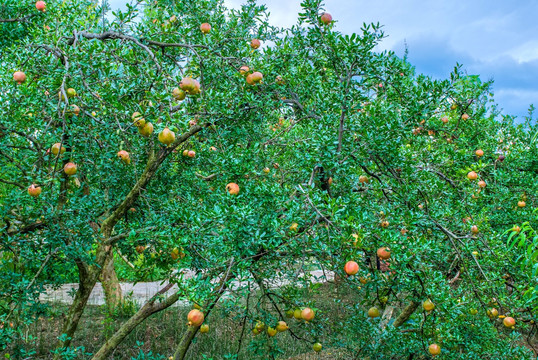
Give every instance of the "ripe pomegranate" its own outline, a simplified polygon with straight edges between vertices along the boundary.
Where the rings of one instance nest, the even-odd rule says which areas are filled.
[[[77,165],[71,162],[68,162],[64,167],[64,172],[69,176],[75,175],[77,172]]]
[[[328,185],[331,186],[333,182],[333,181],[332,177],[329,177],[328,181]]]
[[[175,133],[172,131],[167,127],[166,127],[159,133],[158,138],[159,142],[160,142],[167,146],[171,144],[175,141]]]
[[[510,328],[514,326],[515,326],[516,322],[514,318],[512,317],[507,317],[503,319],[503,323],[505,327],[509,327]]]
[[[201,91],[201,86],[198,80],[194,79],[196,80],[193,80],[194,84],[195,85],[194,90],[191,91],[190,94],[193,95],[199,94]]]
[[[427,299],[427,300],[423,302],[423,306],[424,310],[428,311],[428,312],[433,310],[435,307],[434,303],[429,299]]]
[[[80,108],[76,105],[70,105],[70,110],[66,113],[71,116],[73,115],[78,116],[79,116],[80,112]]]
[[[187,93],[189,93],[196,90],[196,85],[194,81],[191,77],[185,77],[181,80],[180,84],[180,88]]]
[[[268,167],[265,167],[263,170],[264,173],[267,174],[271,171],[270,170]]]
[[[139,245],[137,246],[136,247],[136,252],[140,254],[143,253],[146,247],[143,245]]]
[[[512,229],[512,231],[519,233],[521,230],[519,226],[515,225]]]
[[[320,352],[322,349],[322,344],[318,343],[315,343],[313,346],[313,350],[316,352]]]
[[[199,326],[203,323],[204,319],[204,315],[200,310],[194,309],[189,312],[187,319],[188,317],[188,325],[190,326],[194,326],[198,327]]]
[[[52,146],[51,150],[54,155],[63,154],[66,150],[67,149],[60,144],[62,143],[56,143]]]
[[[487,311],[488,318],[489,317],[492,319],[496,318],[498,316],[498,312],[497,309],[493,308],[489,309]]]
[[[362,175],[360,176],[359,177],[359,182],[362,183],[367,183],[369,182],[369,178],[367,176],[363,175]]]
[[[472,171],[467,174],[467,178],[472,181],[477,179],[478,178],[478,174],[476,172]]]
[[[475,155],[478,157],[482,157],[484,155],[484,151],[480,149],[479,149],[475,151]]]
[[[359,268],[358,264],[354,261],[349,261],[345,264],[344,269],[344,270],[348,276],[354,275],[358,272]]]
[[[139,132],[142,136],[147,137],[149,137],[153,132],[154,128],[152,123],[148,122],[142,127],[139,127]]]
[[[474,226],[471,226],[471,232],[474,234],[478,234],[479,230],[477,226],[476,225],[472,225]]]
[[[311,309],[307,307],[308,308],[304,308],[301,312],[301,317],[306,321],[311,321],[314,319],[315,315],[314,311]]]
[[[232,195],[237,195],[239,192],[239,188],[238,184],[234,183],[230,183],[226,185],[226,190]]]
[[[196,152],[192,150],[190,150],[187,152],[187,156],[191,158],[194,158],[196,154]]]
[[[282,332],[287,330],[289,328],[286,323],[287,322],[282,321],[279,321],[276,327],[276,329],[278,332]]]
[[[206,34],[210,32],[211,28],[211,25],[208,23],[203,23],[202,25],[201,23],[200,29],[202,32],[202,33]]]
[[[455,103],[453,103],[450,108],[452,110],[458,109],[456,108],[459,106]]]
[[[377,256],[381,259],[386,260],[390,258],[391,256],[390,249],[386,247],[382,247],[377,250]]]
[[[124,150],[120,150],[117,154],[118,156],[124,164],[130,164],[130,156],[128,152]]]
[[[239,71],[241,75],[246,75],[250,70],[248,66],[241,66],[239,70]]]
[[[173,98],[178,101],[181,101],[185,99],[186,95],[185,91],[184,91],[181,89],[176,87],[176,88],[173,89],[172,94]]]
[[[371,318],[375,318],[380,316],[380,314],[379,309],[378,309],[375,307],[371,307],[368,311],[368,316]]]
[[[215,146],[211,146],[210,149],[210,151],[217,151],[217,148]]]
[[[32,184],[27,190],[29,195],[33,197],[37,197],[41,194],[42,190],[41,187],[38,186],[34,184]]]
[[[484,180],[480,180],[478,183],[478,186],[481,188],[485,188],[486,186],[486,182]]]
[[[260,40],[256,39],[252,39],[250,44],[252,49],[258,49],[261,45],[261,44]]]
[[[331,14],[324,12],[321,16],[321,18],[320,19],[323,24],[328,25],[333,21]]]
[[[381,227],[386,228],[389,226],[389,222],[385,220],[383,220],[380,224]]]
[[[35,4],[35,6],[38,11],[45,12],[46,8],[46,3],[43,1],[37,1]]]
[[[447,116],[445,116],[441,118],[441,120],[444,124],[448,123],[449,120]]]
[[[462,121],[463,120],[465,120],[469,119],[469,115],[465,113],[461,116]]]
[[[19,85],[25,82],[26,81],[26,77],[25,73],[20,71],[16,71],[13,75],[14,82],[15,80]]]
[[[439,345],[435,344],[431,344],[430,346],[429,344],[428,351],[429,351],[431,355],[435,356],[440,354],[441,353],[441,349]]]
[[[250,85],[254,85],[262,82],[263,78],[263,75],[259,72],[255,72],[251,74],[249,74],[246,78],[246,82]]]
[[[522,201],[518,201],[517,206],[520,208],[522,208],[526,206],[526,202],[521,200]]]

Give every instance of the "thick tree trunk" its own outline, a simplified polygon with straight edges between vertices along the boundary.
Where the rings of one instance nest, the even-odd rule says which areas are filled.
[[[90,275],[85,272],[79,283],[79,287],[76,293],[74,300],[69,309],[62,331],[62,340],[58,343],[57,350],[68,347],[77,328],[81,317],[91,293],[95,284]],[[61,359],[61,355],[57,353],[54,357],[55,360]]]
[[[133,316],[125,323],[120,328],[106,343],[102,345],[98,352],[94,356],[91,360],[104,360],[108,358],[117,347],[131,332],[137,326],[147,318],[153,314],[169,307],[179,300],[179,294],[177,293],[167,297],[164,301],[156,303],[159,295],[164,293],[172,287],[172,283],[163,288]]]
[[[112,253],[105,261],[101,275],[101,281],[105,295],[106,303],[109,314],[113,314],[114,310],[123,303],[122,290],[115,270],[114,263],[114,257]]]

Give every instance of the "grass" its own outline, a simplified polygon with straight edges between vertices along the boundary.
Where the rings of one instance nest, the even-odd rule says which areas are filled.
[[[236,359],[232,355],[238,354],[237,359],[266,359],[270,358],[267,354],[271,349],[282,353],[274,359],[309,359],[324,360],[349,358],[343,349],[325,349],[319,354],[312,351],[312,344],[294,339],[289,332],[280,333],[268,342],[265,332],[255,337],[251,331],[253,323],[246,321],[241,348],[238,352],[239,342],[242,331],[242,318],[239,312],[234,310],[234,305],[224,302],[215,308],[206,321],[210,326],[210,332],[206,334],[198,333],[188,353],[187,359]],[[169,359],[187,327],[186,319],[189,308],[172,307],[151,317],[137,327],[116,350],[111,359]],[[111,334],[129,317],[125,315],[113,318],[108,316],[104,307],[88,306],[81,320],[78,330],[72,343],[74,347],[84,347],[85,353],[95,353]],[[34,338],[23,346],[28,350],[36,350],[33,359],[52,359],[51,351],[56,343],[67,306],[52,304],[50,316],[42,318],[30,327],[29,334]],[[325,284],[317,291],[315,300],[318,307],[330,310],[333,303],[334,285]],[[300,335],[312,340],[304,326]],[[292,328],[296,319],[287,319]],[[137,310],[127,307],[125,312],[132,312]],[[89,356],[78,355],[79,359],[90,358]],[[316,340],[323,343],[324,337]]]

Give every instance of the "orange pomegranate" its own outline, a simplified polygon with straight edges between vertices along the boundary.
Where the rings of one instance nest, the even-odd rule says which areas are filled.
[[[68,176],[75,175],[77,172],[77,165],[71,162],[68,162],[64,167],[64,171]]]
[[[344,272],[345,271],[347,275],[352,276],[350,275],[354,275],[358,272],[359,268],[358,264],[354,261],[349,261],[345,264],[344,268]]]
[[[230,183],[226,185],[226,190],[232,195],[237,195],[239,192],[239,188],[238,184],[234,183]]]
[[[377,250],[377,256],[381,259],[386,260],[390,258],[391,256],[390,249],[386,247],[382,247]]]
[[[34,184],[32,184],[27,190],[29,195],[33,197],[37,197],[41,194],[42,190],[41,187],[38,186]]]
[[[194,326],[198,327],[199,326],[204,322],[204,315],[200,310],[194,309],[188,313],[188,325],[190,326]]]
[[[429,344],[428,351],[429,351],[431,355],[435,356],[440,354],[441,352],[441,347],[439,345],[435,344],[431,344],[430,346]]]
[[[13,76],[14,81],[16,81],[19,85],[25,82],[26,80],[26,76],[24,72],[18,71],[14,73]]]
[[[301,317],[306,321],[311,321],[314,319],[315,315],[314,311],[311,309],[307,307],[308,308],[304,308],[301,312]]]

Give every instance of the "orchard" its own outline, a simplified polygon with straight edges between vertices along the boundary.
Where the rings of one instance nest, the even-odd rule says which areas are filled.
[[[94,0],[3,1],[0,17],[0,352],[9,359],[291,359],[298,355],[311,359],[535,359],[538,354],[538,127],[531,111],[522,123],[496,109],[490,83],[455,67],[448,79],[436,80],[416,72],[412,64],[391,52],[374,50],[385,36],[379,24],[365,24],[358,34],[344,34],[322,0],[304,0],[295,26],[278,29],[267,20],[270,8],[250,0],[238,9],[227,9],[221,0],[175,0],[139,1],[113,12]],[[158,281],[161,289],[146,302],[135,303],[119,284]],[[76,283],[69,304],[62,306],[43,299],[43,295],[67,283]],[[107,304],[97,311],[90,299],[97,286],[102,286]],[[95,313],[104,313],[102,322],[92,318]]]

